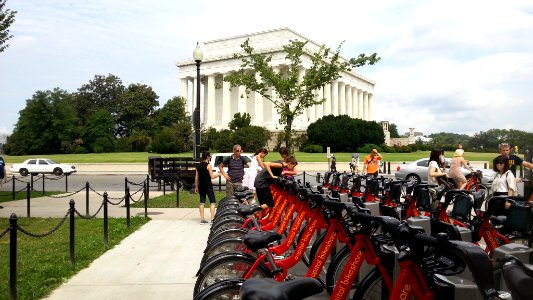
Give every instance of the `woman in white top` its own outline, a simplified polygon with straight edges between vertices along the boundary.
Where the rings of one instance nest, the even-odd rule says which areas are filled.
[[[254,182],[257,175],[264,167],[264,163],[263,161],[264,157],[268,154],[268,150],[265,148],[261,148],[255,152],[250,164],[250,168],[249,172],[245,175],[243,181],[243,185],[247,186],[251,190],[255,191]]]
[[[492,190],[494,196],[503,196],[501,195],[510,196],[514,196],[518,194],[517,191],[516,179],[515,178],[509,167],[509,158],[503,155],[500,155],[493,160],[493,168],[497,173],[492,184]]]
[[[433,149],[430,154],[430,158],[428,166],[428,185],[439,185],[438,178],[442,177],[446,178],[447,174],[444,172],[445,164],[443,155],[443,151],[439,149]]]

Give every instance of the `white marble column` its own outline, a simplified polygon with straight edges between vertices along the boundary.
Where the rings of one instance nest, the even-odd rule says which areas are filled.
[[[315,113],[316,112],[313,122],[323,117],[324,113],[324,103],[316,105]],[[319,100],[324,98],[323,93],[323,88],[319,88],[316,92],[316,99]]]
[[[367,121],[368,121],[368,92],[365,91],[363,94],[363,119]]]
[[[339,115],[339,82],[336,80],[334,80],[331,85],[331,113],[336,116]]]
[[[324,103],[324,116],[332,114],[331,105],[331,84],[326,84],[323,89],[324,91],[324,98],[326,99]]]
[[[207,76],[207,91],[204,91],[204,94],[207,95],[207,104],[205,108],[207,112],[206,116],[207,116],[205,120],[204,118],[204,123],[208,126],[215,124],[216,117],[215,113],[216,111],[215,98],[216,100],[215,91],[216,93],[215,86],[215,82],[216,76],[212,74]]]
[[[239,86],[238,89],[238,98],[237,96],[238,112],[242,115],[247,112],[246,105],[247,101],[246,88],[243,86]]]
[[[308,111],[311,108],[308,108],[303,110],[302,114],[297,117],[299,121],[297,125],[302,128],[306,128],[308,123],[310,119]],[[298,84],[302,84],[305,73],[305,69],[301,67],[298,71]],[[299,99],[296,99],[291,106],[291,109],[295,108],[297,104],[298,100]]]
[[[339,83],[339,110],[338,115],[345,115],[346,113],[346,96],[345,89],[346,85],[344,83],[340,82]]]
[[[363,119],[364,119],[364,114],[363,106],[364,95],[363,97],[364,92],[362,90],[358,89],[358,118]]]
[[[254,106],[254,116],[253,120],[257,126],[263,126],[263,119],[264,121],[263,114],[263,103],[264,99],[262,99],[262,95],[254,91],[253,95],[254,99],[253,98]],[[261,77],[257,71],[255,74],[255,78],[260,84],[261,80]]]
[[[353,87],[351,88],[352,98],[352,118],[357,118],[358,116],[358,95],[357,88]]]
[[[233,113],[231,110],[231,93],[230,89],[231,85],[229,82],[223,81],[222,87],[223,89],[222,107],[220,107],[220,109],[222,113],[221,121],[221,125],[227,127],[227,125],[231,120],[233,117]]]
[[[271,122],[273,125],[274,128],[276,124],[279,124],[279,119],[280,117],[278,111],[277,113],[277,108],[274,103],[275,102],[277,102],[277,98],[278,96],[276,92],[272,89],[271,90],[271,97],[272,101],[271,105],[272,111],[272,117]],[[274,68],[273,66],[273,71],[276,73],[280,73],[280,68],[275,66]]]
[[[370,93],[368,95],[368,120],[371,121],[373,120],[373,95],[374,94]]]
[[[346,85],[345,90],[346,100],[346,104],[347,110],[346,108],[346,113],[349,117],[353,117],[353,113],[352,98],[352,87],[348,85]]]
[[[181,81],[181,96],[185,99],[184,108],[185,106],[185,111],[189,113],[189,114],[191,113],[189,110],[188,103],[189,105],[189,79],[187,78],[182,78]]]

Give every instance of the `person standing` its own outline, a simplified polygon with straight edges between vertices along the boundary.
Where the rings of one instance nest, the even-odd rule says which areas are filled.
[[[499,146],[499,150],[501,155],[503,155],[507,157],[509,162],[509,168],[513,174],[516,179],[516,169],[517,165],[531,169],[533,169],[533,164],[524,160],[518,156],[513,154],[510,154],[511,150],[510,145],[507,143],[500,143]]]
[[[504,155],[500,155],[493,160],[493,168],[497,173],[491,186],[494,196],[514,196],[518,195],[517,190],[516,180],[513,174],[510,169],[509,161],[508,157]]]
[[[332,155],[331,153],[331,160],[330,171],[333,172],[337,172],[336,165],[336,158],[333,153]]]
[[[440,149],[434,149],[430,152],[430,156],[428,166],[428,178],[427,182],[429,186],[429,190],[431,197],[433,203],[437,200],[437,188],[435,188],[443,183],[441,182],[445,182],[447,175],[444,170],[445,170],[445,165],[446,163],[444,159],[443,151]]]
[[[250,169],[248,173],[246,173],[244,177],[243,184],[251,189],[255,192],[254,182],[257,175],[264,167],[264,163],[263,160],[269,152],[266,148],[262,148],[258,150],[257,150],[252,158],[250,165]]]
[[[371,175],[375,177],[377,177],[379,172],[379,162],[382,158],[382,157],[378,152],[376,148],[373,148],[370,153],[365,159],[364,162],[363,175]]]
[[[209,162],[211,158],[210,152],[202,152],[202,161],[198,164],[196,168],[195,181],[195,192],[199,194],[200,198],[199,210],[200,212],[200,224],[207,224],[204,215],[204,210],[206,199],[206,195],[209,199],[210,205],[210,211],[211,223],[215,215],[215,208],[216,200],[213,189],[211,180],[220,177],[221,173],[214,175],[211,165]]]
[[[3,186],[3,184],[7,182],[7,176],[5,166],[5,162],[2,156],[0,156],[0,191],[2,190]],[[0,209],[4,207],[2,206],[0,206]]]
[[[467,184],[467,180],[465,176],[461,170],[461,166],[472,171],[471,167],[467,163],[463,156],[464,152],[462,149],[458,148],[455,152],[451,162],[448,176],[454,181],[455,185],[458,189],[464,189]]]
[[[233,154],[224,160],[219,166],[220,172],[226,180],[226,196],[228,197],[234,195],[236,187],[242,186],[242,183],[245,172],[244,173],[244,168],[250,166],[250,163],[247,162],[245,158],[241,156],[242,148],[240,145],[237,144],[233,146]],[[228,168],[227,172],[224,171],[224,167]]]

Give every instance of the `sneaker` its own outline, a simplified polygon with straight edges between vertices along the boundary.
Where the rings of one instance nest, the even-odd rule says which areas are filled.
[[[209,223],[205,220],[201,220],[200,223],[202,225],[207,224]]]

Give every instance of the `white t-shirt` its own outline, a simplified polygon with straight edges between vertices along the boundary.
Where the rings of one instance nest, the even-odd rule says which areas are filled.
[[[440,168],[437,162],[435,161],[430,161],[428,168],[428,184],[431,185],[437,185],[439,184],[436,179],[435,177],[430,176],[430,173],[431,169],[435,168],[437,171],[435,172],[442,173],[443,173]]]
[[[515,193],[516,194],[517,193],[517,189],[516,180],[513,174],[510,170],[509,170],[502,174],[497,173],[492,184],[492,191],[495,192],[503,192],[507,193],[511,188]]]

